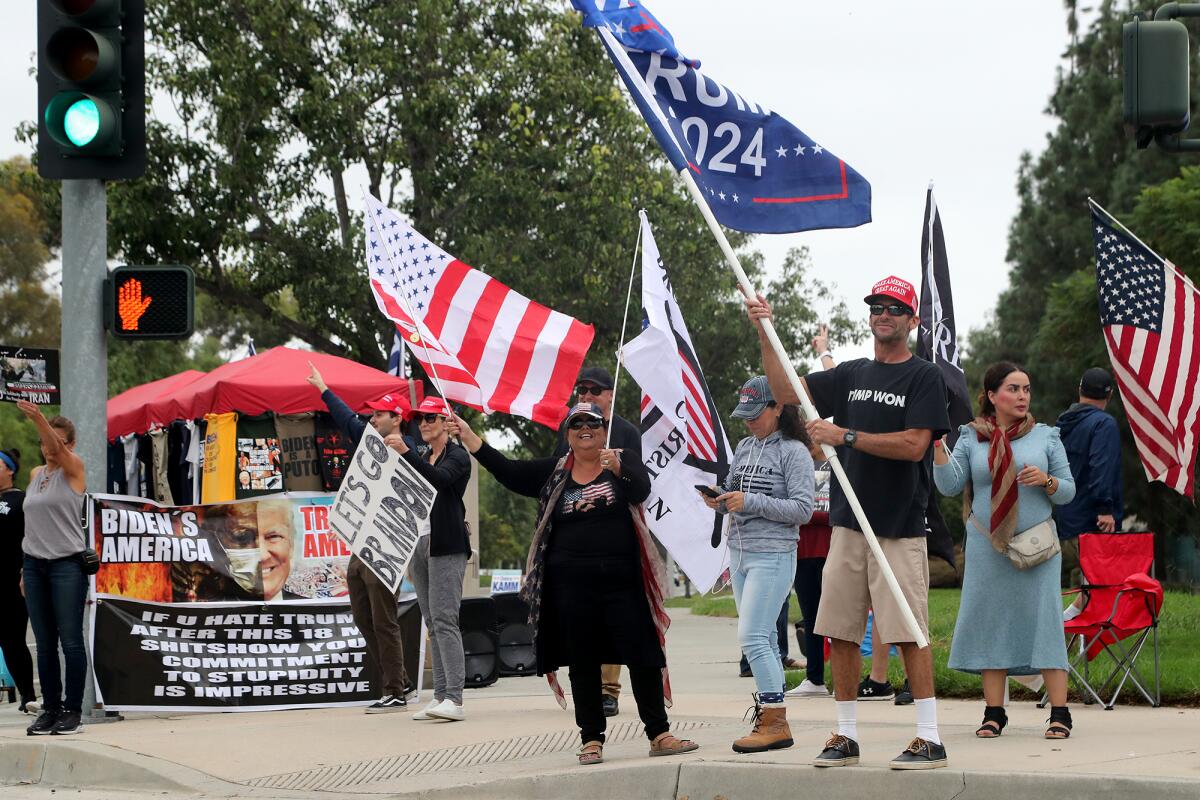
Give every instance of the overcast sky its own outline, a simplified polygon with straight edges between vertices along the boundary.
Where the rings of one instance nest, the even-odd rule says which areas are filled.
[[[649,6],[674,36],[682,52],[703,62],[703,72],[747,97],[771,107],[851,165],[873,185],[873,223],[854,229],[759,237],[756,245],[776,268],[790,246],[809,245],[819,278],[834,283],[866,322],[866,311],[860,300],[875,280],[892,273],[919,283],[921,226],[926,185],[933,180],[946,234],[959,332],[982,325],[1007,279],[1006,233],[1017,206],[1015,179],[1020,152],[1041,149],[1053,121],[1043,113],[1068,39],[1062,3],[1049,0],[1013,0],[999,5],[912,0],[902,3],[869,0],[860,3],[796,0],[655,0]],[[0,41],[0,158],[28,152],[12,133],[18,123],[35,115],[36,85],[28,74],[35,45],[35,2],[7,0]]]

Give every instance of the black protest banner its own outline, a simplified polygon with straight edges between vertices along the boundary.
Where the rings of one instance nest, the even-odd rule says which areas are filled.
[[[388,447],[374,429],[367,426],[329,514],[329,528],[345,540],[351,550],[394,592],[398,590],[419,536],[428,533],[428,520],[435,493],[434,488],[394,450]]]
[[[275,710],[288,708],[359,705],[377,698],[371,690],[374,670],[348,606],[316,604],[277,606],[191,603],[186,606],[103,598],[97,600],[93,626],[93,652],[105,655],[95,661],[99,697],[106,707],[115,710]],[[417,641],[421,624],[415,602],[401,603],[401,624],[406,640]],[[417,675],[419,647],[406,647],[408,673]]]

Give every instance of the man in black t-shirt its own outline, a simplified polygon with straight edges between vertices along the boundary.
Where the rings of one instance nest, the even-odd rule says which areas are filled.
[[[604,367],[588,366],[580,370],[575,387],[576,403],[592,402],[599,406],[609,424],[611,435],[608,447],[618,450],[629,449],[641,457],[641,433],[635,425],[613,413],[612,409],[614,382],[611,374]],[[606,717],[619,714],[619,696],[621,689],[620,677],[621,665],[602,665],[603,709]],[[553,455],[560,458],[568,452],[565,421],[559,431],[559,440]]]
[[[928,640],[928,560],[925,536],[925,510],[931,490],[931,442],[949,430],[943,379],[937,367],[910,354],[907,338],[918,325],[918,296],[912,284],[894,276],[878,281],[867,296],[875,358],[847,361],[830,370],[811,374],[802,381],[819,414],[827,419],[808,420],[807,427],[814,442],[834,447],[908,604]],[[917,647],[860,528],[842,486],[836,480],[831,487],[830,515],[833,532],[814,632],[831,638],[831,660],[838,714],[838,730],[813,765],[828,767],[859,763],[855,704],[861,663],[860,648],[870,608],[884,644],[896,644],[902,652],[917,712],[917,738],[889,765],[895,769],[925,769],[947,766],[946,753],[937,730],[931,649]],[[759,324],[760,341],[765,370],[774,396],[785,404],[799,401]],[[746,303],[751,320],[771,319],[770,305],[761,297]]]

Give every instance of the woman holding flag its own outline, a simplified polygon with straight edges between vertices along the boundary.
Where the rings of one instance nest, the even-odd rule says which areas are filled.
[[[664,566],[651,539],[640,506],[651,490],[645,467],[633,454],[605,448],[605,419],[599,406],[583,401],[572,408],[565,421],[569,451],[564,457],[513,461],[488,445],[460,419],[450,420],[448,429],[508,490],[540,500],[521,596],[528,603],[536,644],[538,673],[546,675],[562,706],[566,707],[555,673],[560,666],[569,666],[576,719],[583,744],[577,755],[581,766],[602,763],[606,724],[601,695],[601,664],[622,664],[628,666],[633,692],[653,757],[695,751],[697,743],[671,735],[666,710],[670,691],[663,646],[669,620],[663,607]]]

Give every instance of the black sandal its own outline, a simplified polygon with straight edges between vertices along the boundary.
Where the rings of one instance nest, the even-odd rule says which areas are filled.
[[[1002,735],[1002,731],[1008,723],[1008,719],[1005,710],[1002,706],[985,706],[983,723],[974,734],[979,738],[996,738]]]
[[[1070,738],[1072,729],[1072,719],[1068,706],[1052,706],[1047,728],[1045,734],[1046,739],[1058,740]]]

